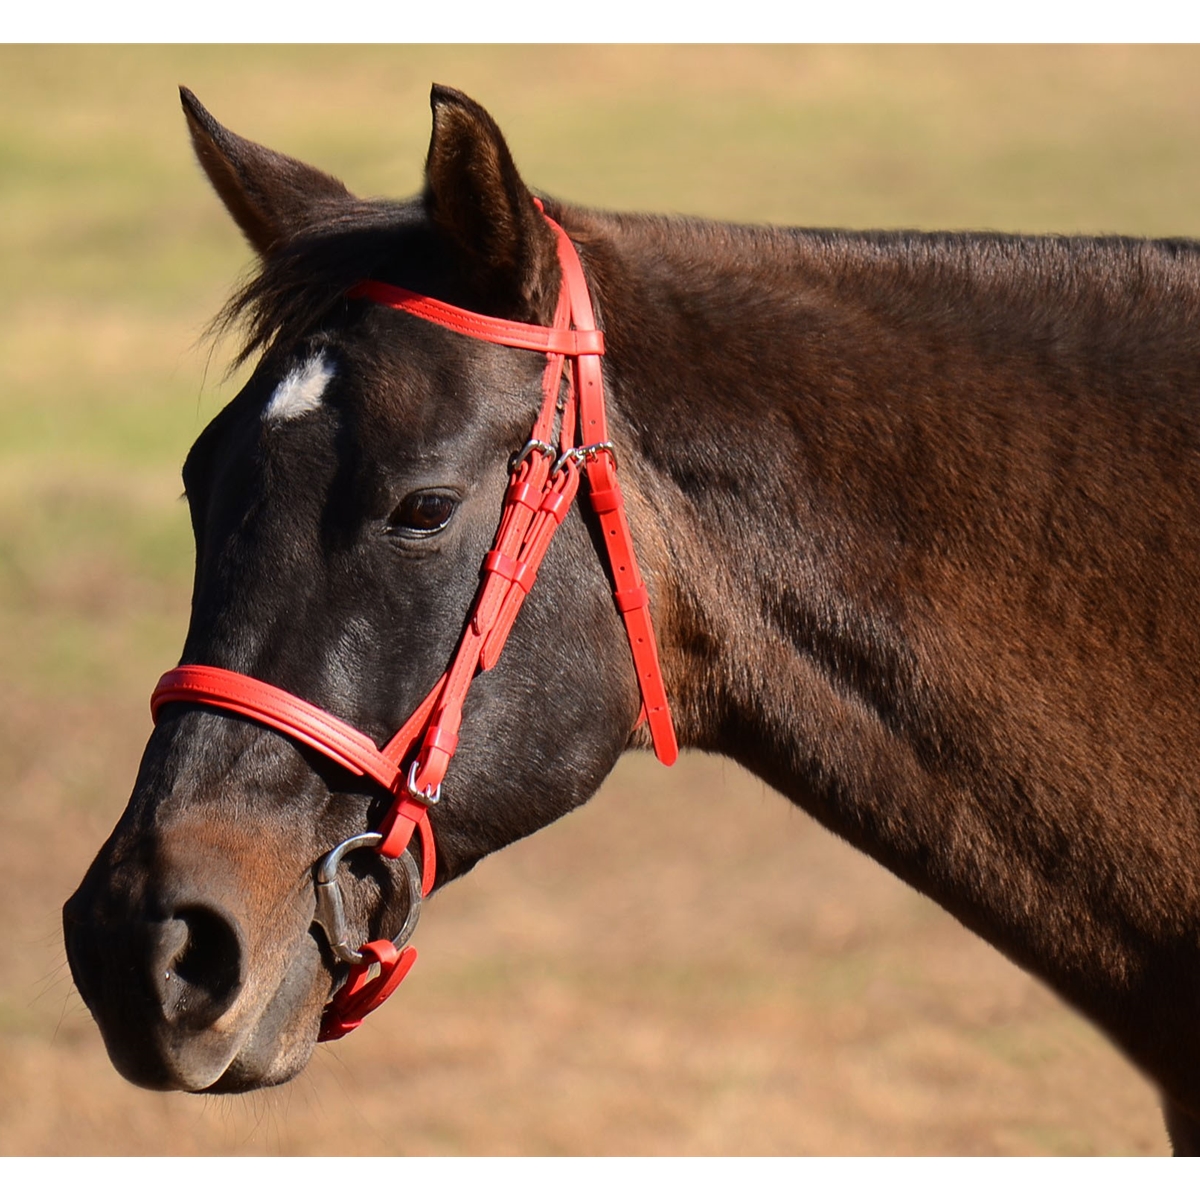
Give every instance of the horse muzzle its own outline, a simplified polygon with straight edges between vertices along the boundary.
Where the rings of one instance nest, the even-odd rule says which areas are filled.
[[[65,944],[75,983],[98,1024],[115,1067],[130,1081],[155,1090],[232,1091],[281,1082],[305,1066],[315,1042],[331,978],[311,929],[315,901],[311,888],[284,887],[221,853],[222,833],[194,826],[140,856],[142,866],[128,859],[112,864],[103,851],[63,910]]]

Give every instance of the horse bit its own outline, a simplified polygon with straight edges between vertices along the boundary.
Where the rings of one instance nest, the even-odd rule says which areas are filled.
[[[469,621],[447,670],[393,738],[381,749],[370,737],[320,707],[255,678],[217,667],[185,664],[163,674],[150,700],[155,721],[165,705],[177,702],[206,705],[255,720],[314,749],[356,775],[371,777],[393,796],[392,803],[378,830],[354,835],[329,851],[315,866],[316,923],[322,926],[332,954],[350,969],[324,1010],[318,1041],[335,1040],[354,1029],[395,990],[415,961],[416,951],[408,943],[436,878],[436,851],[428,811],[439,801],[442,781],[457,745],[463,705],[472,679],[495,664],[553,536],[568,512],[584,475],[592,509],[598,516],[614,585],[614,599],[625,623],[642,702],[638,724],[647,721],[657,758],[671,766],[678,753],[644,584],[637,564],[607,428],[600,363],[605,338],[596,325],[586,278],[573,243],[534,199],[555,235],[563,281],[552,326],[540,326],[488,317],[376,280],[359,282],[347,297],[368,299],[473,338],[546,354],[542,406],[528,442],[513,459],[498,531],[484,562]],[[409,904],[403,926],[395,938],[374,940],[353,948],[337,874],[344,855],[364,847],[401,862]],[[409,849],[414,830],[421,836],[421,867]],[[559,406],[565,363],[570,359],[565,401]],[[561,410],[558,449],[552,445],[555,418]]]

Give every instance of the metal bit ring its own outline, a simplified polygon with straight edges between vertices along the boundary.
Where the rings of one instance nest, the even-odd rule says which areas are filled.
[[[331,951],[337,959],[352,966],[361,965],[364,957],[351,942],[346,923],[344,902],[337,876],[343,856],[354,850],[377,846],[384,840],[380,832],[368,832],[353,836],[333,848],[320,860],[315,869],[316,912],[313,919],[324,931]],[[401,949],[410,939],[419,920],[422,898],[421,873],[411,852],[407,849],[398,861],[404,873],[408,894],[408,908],[402,928],[392,940],[397,949]]]

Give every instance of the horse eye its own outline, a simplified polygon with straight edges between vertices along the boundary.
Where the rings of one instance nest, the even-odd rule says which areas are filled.
[[[404,498],[391,514],[388,523],[390,529],[411,536],[427,536],[442,530],[449,522],[457,505],[456,498],[443,492],[429,491],[417,491]]]

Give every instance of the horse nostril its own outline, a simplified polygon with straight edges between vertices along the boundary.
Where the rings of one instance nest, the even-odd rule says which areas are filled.
[[[240,937],[232,922],[219,913],[201,906],[180,907],[172,918],[159,923],[153,960],[156,988],[166,1020],[174,1024],[199,1027],[210,1024],[231,1006],[240,988],[242,970]]]

